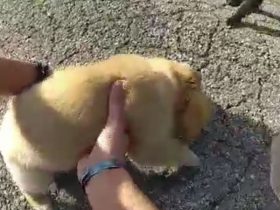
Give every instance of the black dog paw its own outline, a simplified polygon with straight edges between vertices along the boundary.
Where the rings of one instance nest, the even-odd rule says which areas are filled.
[[[241,23],[241,19],[239,18],[233,17],[231,17],[226,20],[226,24],[229,26],[233,26],[231,27],[239,25]]]

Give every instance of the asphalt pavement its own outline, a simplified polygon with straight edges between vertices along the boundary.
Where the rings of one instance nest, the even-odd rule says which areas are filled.
[[[142,176],[135,172],[134,177],[141,188],[161,209],[170,210],[273,210],[280,209],[280,205],[273,194],[269,184],[269,148],[272,135],[280,131],[280,82],[280,6],[273,2],[265,1],[262,14],[253,14],[246,18],[240,27],[231,29],[225,25],[225,18],[231,15],[235,9],[224,5],[224,0],[74,0],[24,0],[0,0],[0,55],[25,60],[42,60],[50,63],[52,67],[101,59],[119,53],[137,53],[149,56],[161,56],[186,62],[203,73],[204,89],[216,104],[216,113],[210,124],[205,130],[200,140],[192,147],[202,160],[202,166],[198,169],[186,168],[171,176],[165,174]],[[63,210],[86,209],[86,203],[74,176],[61,174],[58,178],[58,190],[52,190],[52,194]],[[2,161],[0,161],[0,210],[29,209],[23,197],[13,183]],[[5,100],[1,99],[0,114],[5,111]]]

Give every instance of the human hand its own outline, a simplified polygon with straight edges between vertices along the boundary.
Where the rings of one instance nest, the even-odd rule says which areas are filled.
[[[122,162],[125,160],[125,153],[127,152],[128,144],[128,138],[126,134],[126,128],[127,128],[124,110],[125,98],[123,87],[124,81],[118,81],[113,84],[110,95],[109,102],[107,122],[104,128],[97,139],[96,143],[90,154],[85,155],[82,159],[79,160],[77,168],[78,177],[82,174],[84,170],[87,166],[92,165],[104,160],[108,160],[114,158]]]

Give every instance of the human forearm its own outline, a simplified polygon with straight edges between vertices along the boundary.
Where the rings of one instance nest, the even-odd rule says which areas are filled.
[[[17,94],[21,92],[26,88],[30,87],[31,85],[41,81],[47,77],[52,73],[49,69],[48,65],[43,65],[40,63],[34,64],[36,63],[30,63],[16,60],[8,59],[0,57],[0,95],[12,95]]]
[[[124,82],[119,81],[113,84],[109,99],[108,115],[106,124],[97,139],[94,147],[90,154],[81,154],[82,156],[77,165],[77,174],[79,179],[87,194],[88,199],[91,205],[94,210],[158,210],[155,206],[139,189],[134,183],[128,172],[122,167],[125,159],[125,155],[129,146],[129,139],[126,132],[129,128],[126,123],[124,108],[125,102],[125,95],[123,89]]]
[[[20,92],[23,88],[28,86],[33,83],[36,79],[37,74],[35,65],[31,63],[22,62],[20,61],[3,58],[0,58],[0,94],[7,95],[16,94],[14,93]]]
[[[88,196],[89,201],[93,209],[100,210],[106,210],[110,209],[119,210],[159,210],[151,202],[139,189],[134,183],[127,171],[121,168],[122,169],[114,169],[102,172],[101,174],[96,176],[91,179],[86,187],[86,192]]]

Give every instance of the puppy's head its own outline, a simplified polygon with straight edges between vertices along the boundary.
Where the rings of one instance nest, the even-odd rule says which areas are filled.
[[[188,66],[183,64],[174,62],[173,67],[174,74],[178,83],[178,93],[177,100],[175,105],[176,109],[176,136],[181,136],[185,142],[190,143],[199,136],[203,128],[209,121],[211,117],[213,110],[213,106],[209,97],[204,94],[201,87],[201,75],[198,71],[193,70]]]

